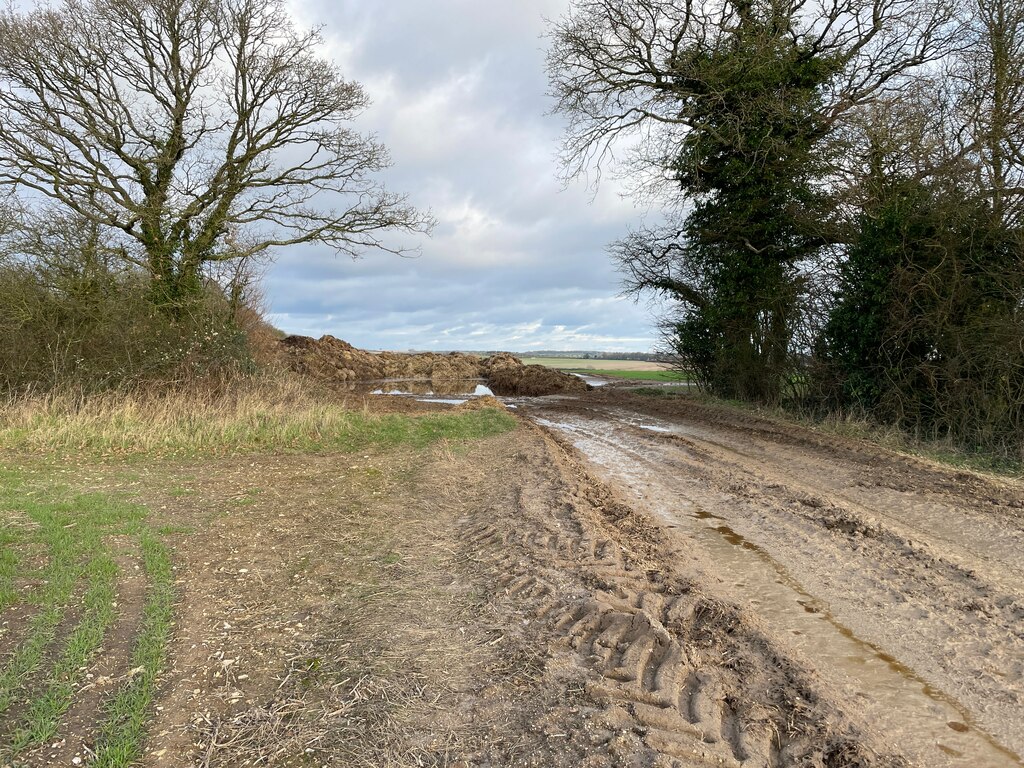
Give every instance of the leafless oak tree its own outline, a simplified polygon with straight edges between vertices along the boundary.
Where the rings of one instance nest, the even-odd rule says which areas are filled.
[[[9,9],[0,13],[0,184],[14,188],[23,199],[53,202],[109,232],[124,258],[149,272],[165,298],[172,301],[194,289],[205,263],[250,257],[274,248],[304,243],[320,243],[352,256],[369,247],[389,250],[380,239],[385,230],[429,230],[430,218],[381,186],[374,175],[390,163],[383,145],[355,131],[350,123],[368,104],[366,93],[319,53],[320,34],[295,29],[281,0],[63,0],[57,5],[26,12]]]

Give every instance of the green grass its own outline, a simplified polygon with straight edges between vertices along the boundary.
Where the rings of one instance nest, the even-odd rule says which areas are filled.
[[[115,606],[117,566],[108,553],[101,553],[94,557],[87,568],[89,584],[83,600],[83,617],[68,638],[64,649],[42,684],[42,690],[35,694],[11,741],[11,751],[16,754],[26,749],[49,741],[56,733],[60,720],[71,704],[77,680],[97,650],[116,615]]]
[[[173,577],[170,552],[161,540],[150,531],[144,531],[140,538],[143,565],[149,584],[142,620],[142,625],[132,657],[132,668],[139,671],[122,687],[104,709],[105,719],[101,727],[93,765],[105,768],[122,768],[129,765],[141,756],[146,732],[147,719],[156,689],[157,678],[165,659],[166,647],[172,629],[174,602]]]
[[[111,699],[96,747],[99,765],[125,767],[141,754],[145,724],[171,625],[174,598],[169,553],[159,536],[145,524],[146,509],[103,494],[76,494],[66,487],[12,468],[0,468],[0,519],[4,520],[4,555],[0,577],[6,582],[6,608],[22,603],[35,610],[22,629],[22,636],[0,671],[0,712],[18,712],[13,729],[0,744],[0,763],[17,762],[18,756],[54,738],[85,674],[117,618],[116,588],[119,571],[116,554],[110,547],[111,537],[135,542],[148,582],[143,619],[132,663],[142,669]],[[16,589],[19,579],[34,580],[40,585],[28,592]],[[32,554],[38,551],[46,552],[45,565],[35,565]]]
[[[14,578],[17,573],[18,559],[14,547],[18,539],[14,532],[5,528],[0,529],[0,612],[15,603],[17,599],[17,593],[14,587]]]
[[[630,360],[539,357],[541,358],[523,358],[524,364],[535,364],[571,373],[601,376],[628,380],[670,382],[685,382],[689,380],[688,376],[677,371],[664,369],[647,362]]]
[[[628,380],[670,382],[684,383],[690,380],[686,375],[676,371],[667,370],[653,371],[637,371],[594,369],[563,369],[567,372],[616,378]]]

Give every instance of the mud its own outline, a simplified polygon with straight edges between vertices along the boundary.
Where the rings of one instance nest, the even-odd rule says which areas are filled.
[[[289,336],[280,341],[278,347],[279,360],[286,367],[320,383],[358,393],[365,388],[360,385],[366,382],[386,382],[392,384],[397,380],[425,380],[430,382],[432,391],[438,393],[459,387],[461,382],[477,379],[485,380],[496,395],[505,396],[533,396],[585,392],[591,387],[577,377],[537,365],[524,365],[520,359],[508,353],[502,353],[485,358],[463,353],[423,353],[407,354],[361,350],[328,334],[318,340],[302,336]]]
[[[508,410],[507,406],[499,400],[491,395],[484,394],[480,396],[469,399],[457,405],[456,410],[461,411],[469,411],[487,409]]]
[[[543,689],[581,685],[592,710],[586,765],[673,766],[903,766],[903,758],[865,729],[822,689],[817,678],[775,647],[756,618],[715,597],[671,563],[662,532],[591,475],[564,447],[551,440],[522,439],[509,472],[516,499],[513,509],[489,507],[466,519],[461,537],[494,576],[484,583],[504,627],[527,626],[535,644],[547,645]],[[576,765],[569,743],[563,750],[547,744],[548,756],[530,765]],[[525,618],[508,622],[509,613]]]
[[[530,397],[544,395],[578,393],[587,392],[591,387],[578,377],[538,365],[523,365],[519,359],[509,355],[497,355],[487,360],[487,377],[490,388],[498,395],[515,397],[522,396]]]
[[[530,412],[584,455],[597,475],[627,495],[630,505],[647,514],[676,546],[671,566],[690,570],[719,597],[764,620],[773,646],[805,663],[852,715],[921,765],[1019,766],[1024,745],[1024,612],[1022,526],[1024,491],[1018,483],[953,471],[885,451],[865,443],[828,436],[679,397],[646,397],[605,390],[580,400],[564,399],[535,404]]]

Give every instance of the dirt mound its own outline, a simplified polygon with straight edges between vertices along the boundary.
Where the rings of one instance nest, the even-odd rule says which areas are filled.
[[[538,365],[525,365],[516,357],[507,353],[501,353],[485,360],[484,364],[489,387],[496,395],[507,396],[536,396],[587,392],[591,387],[578,377]]]
[[[326,334],[318,340],[303,336],[288,336],[279,343],[285,364],[292,370],[328,383],[334,382],[373,381],[383,379],[429,379],[433,381],[447,381],[480,378],[482,374],[480,357],[458,353],[440,354],[436,353],[406,354],[387,352],[375,353],[359,349],[346,342]]]
[[[383,364],[387,378],[401,378],[428,379],[439,382],[478,378],[482,376],[480,357],[459,353],[449,353],[445,354],[433,353],[406,354],[383,352],[378,355]]]
[[[577,377],[537,365],[524,365],[520,359],[508,353],[501,353],[485,359],[464,353],[426,353],[408,354],[389,352],[374,353],[359,349],[346,342],[326,334],[318,340],[303,336],[289,336],[281,340],[279,346],[284,364],[292,370],[329,384],[346,384],[358,381],[374,381],[384,379],[426,379],[438,383],[481,378],[486,380],[494,393],[503,396],[533,396],[578,393],[589,390],[589,386]]]
[[[508,410],[504,404],[496,398],[492,396],[482,396],[470,399],[456,406],[456,410],[466,411],[475,410],[480,410],[489,408],[502,410],[504,411]]]
[[[285,364],[292,370],[327,383],[376,380],[386,377],[384,363],[374,354],[356,348],[346,342],[326,334],[318,340],[303,336],[289,336],[280,341],[280,347]]]

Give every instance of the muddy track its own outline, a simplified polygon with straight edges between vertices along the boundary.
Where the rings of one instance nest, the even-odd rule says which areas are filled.
[[[943,469],[850,440],[837,439],[686,400],[664,400],[613,393],[536,404],[531,413],[585,456],[595,473],[615,487],[676,543],[681,555],[668,565],[695,573],[701,584],[716,584],[716,596],[763,616],[775,647],[792,649],[891,742],[925,765],[1022,765],[1018,755],[1024,748],[1024,527],[1021,522],[1024,493],[1018,485]],[[732,758],[760,749],[743,745],[733,750]],[[676,709],[692,718],[694,710],[684,704]],[[736,716],[723,708],[725,722]],[[663,626],[667,615],[653,613]]]
[[[607,761],[593,764],[634,764],[616,761],[615,738],[636,739],[633,751],[645,756],[639,764],[712,766],[899,765],[902,759],[888,755],[831,700],[822,697],[816,679],[775,649],[754,621],[685,578],[667,563],[661,532],[588,475],[565,448],[548,438],[540,440],[545,449],[521,453],[516,514],[488,510],[464,521],[461,537],[467,547],[498,576],[489,590],[498,597],[500,612],[521,611],[549,643],[549,668],[584,677],[588,697],[602,709],[597,721],[608,731],[607,742],[590,756],[604,755]]]

